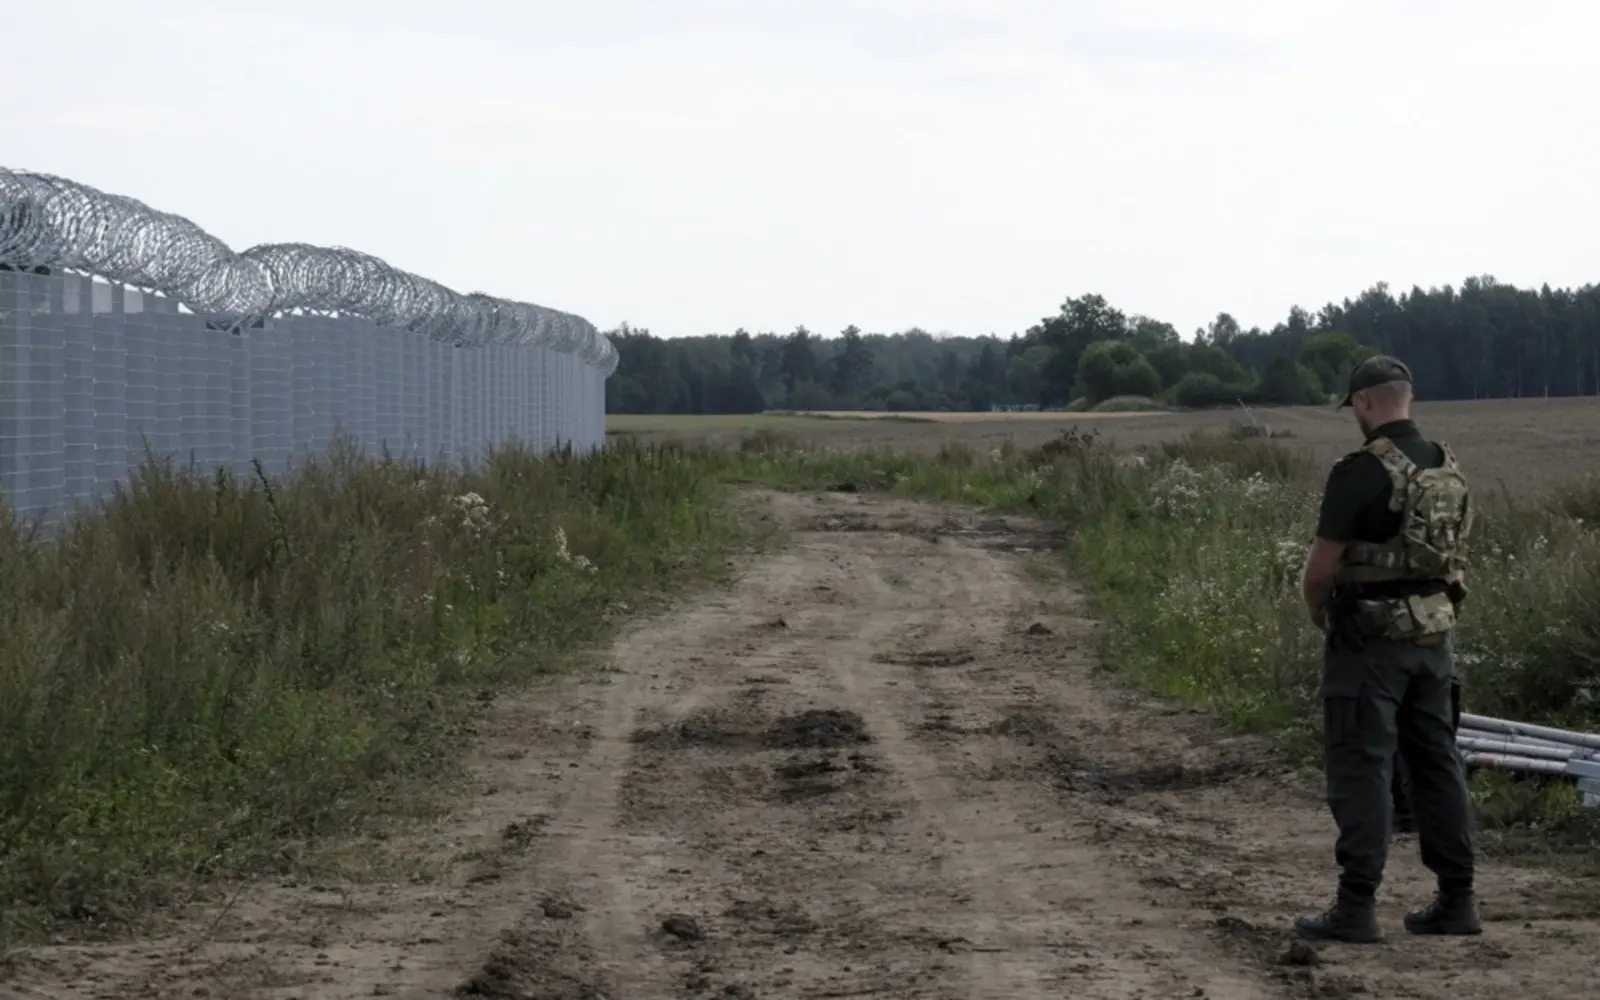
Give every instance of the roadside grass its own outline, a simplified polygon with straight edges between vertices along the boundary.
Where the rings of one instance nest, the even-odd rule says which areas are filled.
[[[596,639],[634,603],[725,571],[728,553],[754,539],[724,509],[724,489],[681,449],[616,442],[601,454],[538,457],[512,448],[495,453],[482,471],[437,470],[364,458],[345,447],[277,482],[147,464],[125,489],[50,541],[38,541],[0,517],[0,947],[63,927],[113,926],[204,877],[283,869],[286,849],[407,811],[459,761],[480,696],[563,668],[569,654]]]
[[[1310,626],[1298,594],[1298,571],[1312,535],[1324,470],[1306,454],[1270,437],[1199,430],[1186,439],[1140,454],[1120,454],[1092,434],[1072,432],[1038,449],[1001,448],[985,454],[954,444],[936,455],[812,448],[781,432],[756,435],[724,459],[726,475],[780,487],[823,488],[841,483],[1043,516],[1071,530],[1070,563],[1110,622],[1104,651],[1109,667],[1148,692],[1209,710],[1235,729],[1276,735],[1287,752],[1310,764],[1318,760],[1320,637]],[[1456,641],[1469,711],[1573,728],[1600,728],[1600,482],[1591,478],[1536,502],[1480,496],[1467,600]],[[1486,847],[1517,853],[1556,851],[1600,873],[1592,848],[1600,842],[1594,811],[1582,809],[1569,779],[1516,779],[1482,772],[1474,782]]]

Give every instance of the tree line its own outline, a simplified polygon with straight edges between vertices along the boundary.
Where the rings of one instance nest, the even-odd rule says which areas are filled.
[[[919,329],[894,334],[866,333],[853,326],[827,338],[800,326],[788,334],[736,332],[666,340],[627,326],[609,333],[620,354],[620,366],[607,384],[608,410],[617,413],[746,413],[772,409],[931,410],[988,410],[995,406],[1056,408],[1113,405],[1118,397],[1145,397],[1186,408],[1248,403],[1322,403],[1338,392],[1351,365],[1377,351],[1398,355],[1413,366],[1421,398],[1449,399],[1600,394],[1600,285],[1564,290],[1519,288],[1480,276],[1455,287],[1414,288],[1397,296],[1383,283],[1313,314],[1297,306],[1272,329],[1244,328],[1226,312],[1186,340],[1170,323],[1121,311],[1098,294],[1075,297],[1019,335],[937,337]]]
[[[834,337],[821,337],[802,326],[787,334],[746,332],[665,339],[626,326],[608,333],[620,354],[619,367],[606,386],[609,413],[749,413],[772,409],[987,410],[994,406],[1086,407],[1123,397],[1151,398],[1182,407],[1326,401],[1356,361],[1378,351],[1399,355],[1414,367],[1419,396],[1438,400],[1600,394],[1600,286],[1590,284],[1574,290],[1522,289],[1484,275],[1450,286],[1394,294],[1382,283],[1312,314],[1297,306],[1273,329],[1245,328],[1225,312],[1185,341],[1171,324],[1142,315],[1128,315],[1094,293],[1072,299],[1019,335],[937,337],[918,329],[893,334],[865,333],[852,325]],[[25,230],[24,206],[18,206],[9,221],[17,231]],[[0,260],[0,271],[18,270],[14,262]]]

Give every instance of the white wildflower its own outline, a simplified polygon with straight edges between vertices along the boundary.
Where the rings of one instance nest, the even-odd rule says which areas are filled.
[[[1194,513],[1201,505],[1206,493],[1217,485],[1215,476],[1199,471],[1181,459],[1175,459],[1152,485],[1150,491],[1152,506],[1159,512],[1173,517]]]
[[[454,504],[463,516],[462,525],[475,534],[481,533],[491,529],[490,509],[485,500],[476,492],[469,492],[454,498]]]
[[[1273,565],[1275,570],[1282,574],[1292,576],[1298,573],[1302,566],[1307,548],[1302,542],[1295,540],[1283,540],[1278,542],[1273,555]]]
[[[571,565],[578,570],[586,572],[597,572],[597,566],[584,555],[573,555],[570,550],[567,536],[563,528],[557,527],[554,533],[554,543],[558,560]]]

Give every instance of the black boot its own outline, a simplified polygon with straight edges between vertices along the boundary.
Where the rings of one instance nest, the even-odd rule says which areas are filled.
[[[1428,905],[1405,915],[1404,928],[1411,934],[1468,936],[1482,934],[1482,927],[1474,896],[1471,892],[1449,894],[1441,893]]]
[[[1330,909],[1320,914],[1297,918],[1293,929],[1302,937],[1314,940],[1340,941],[1350,943],[1374,943],[1382,940],[1382,933],[1376,917],[1375,904],[1371,901],[1361,902],[1341,896]]]

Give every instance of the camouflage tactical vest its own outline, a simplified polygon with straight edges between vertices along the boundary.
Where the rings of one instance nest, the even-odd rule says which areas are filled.
[[[1389,507],[1403,517],[1399,534],[1383,543],[1351,542],[1346,548],[1336,582],[1342,585],[1408,581],[1441,583],[1440,593],[1373,599],[1356,599],[1355,612],[1365,632],[1401,642],[1437,642],[1456,625],[1457,607],[1464,598],[1464,546],[1473,518],[1468,486],[1450,449],[1442,444],[1443,462],[1439,468],[1425,469],[1415,464],[1392,440],[1380,436],[1367,443],[1363,450],[1378,459],[1390,478],[1392,489]]]

